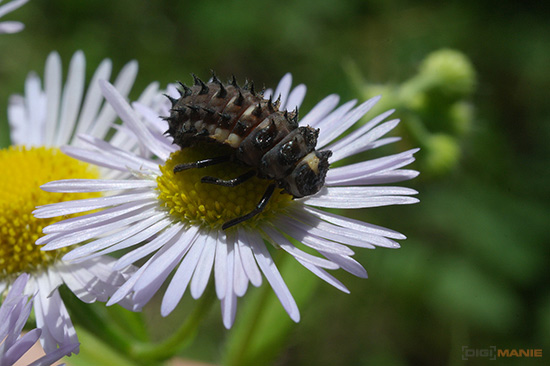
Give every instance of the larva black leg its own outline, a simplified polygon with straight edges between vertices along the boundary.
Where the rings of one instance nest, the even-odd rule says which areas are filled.
[[[191,163],[181,164],[176,165],[174,168],[174,173],[177,173],[181,171],[193,168],[202,168],[213,165],[229,161],[231,159],[231,155],[227,155],[225,156],[221,156],[213,158],[206,159]]]
[[[204,183],[214,184],[229,187],[234,187],[243,183],[257,174],[254,170],[251,170],[235,178],[227,180],[224,180],[210,176],[206,176],[201,178],[201,182]]]
[[[276,185],[275,183],[269,185],[265,192],[263,196],[257,205],[256,208],[247,214],[228,221],[222,225],[222,229],[225,230],[231,227],[247,220],[262,212],[265,208],[275,189]]]

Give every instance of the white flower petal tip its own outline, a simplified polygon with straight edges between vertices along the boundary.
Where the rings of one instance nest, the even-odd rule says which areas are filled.
[[[15,33],[20,31],[25,27],[22,23],[14,21],[5,21],[0,23],[0,33]],[[9,13],[17,9],[29,1],[27,0],[14,0],[10,2],[0,6],[0,18]]]
[[[23,23],[15,21],[3,21],[5,22],[0,22],[0,34],[4,33],[6,34],[10,34],[17,33],[23,30],[25,27]]]

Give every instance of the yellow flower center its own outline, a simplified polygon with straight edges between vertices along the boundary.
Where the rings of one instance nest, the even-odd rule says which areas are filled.
[[[35,272],[46,268],[69,249],[62,249],[51,251],[41,251],[39,246],[35,245],[35,241],[42,236],[42,229],[46,226],[65,218],[38,219],[33,216],[32,212],[36,206],[77,199],[95,197],[99,194],[83,194],[49,193],[41,190],[39,186],[53,180],[76,178],[98,178],[98,171],[86,163],[80,162],[63,154],[58,148],[27,148],[19,145],[0,150],[0,170],[2,174],[0,181],[0,280],[14,277],[23,272]]]
[[[195,225],[200,225],[214,229],[219,229],[226,221],[246,214],[254,209],[264,194],[266,189],[272,181],[254,177],[241,184],[234,187],[228,187],[201,182],[201,177],[210,176],[226,180],[238,177],[252,169],[237,162],[227,162],[203,168],[194,168],[175,173],[173,172],[175,165],[231,154],[231,148],[209,144],[203,144],[195,147],[182,149],[172,153],[165,165],[160,167],[162,175],[157,178],[159,197],[163,207],[166,207],[174,218]],[[254,227],[284,210],[292,200],[291,196],[277,187],[264,211],[241,224]]]

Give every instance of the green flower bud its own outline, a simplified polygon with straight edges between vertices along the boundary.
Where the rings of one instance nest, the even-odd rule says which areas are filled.
[[[418,77],[428,80],[432,87],[437,88],[432,92],[439,92],[446,95],[451,98],[456,99],[467,97],[473,93],[476,81],[475,72],[473,66],[467,57],[460,52],[448,49],[443,49],[431,53],[421,64]]]
[[[449,118],[454,134],[458,136],[463,136],[470,132],[472,127],[473,119],[474,112],[471,103],[465,102],[457,102],[452,105],[449,109]]]
[[[425,141],[425,151],[426,155],[424,161],[427,172],[433,175],[442,175],[448,172],[457,165],[460,157],[460,149],[456,139],[446,134],[434,134],[429,137],[427,141]]]

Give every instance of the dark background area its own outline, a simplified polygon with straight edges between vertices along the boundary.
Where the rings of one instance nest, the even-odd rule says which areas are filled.
[[[0,143],[8,145],[6,107],[9,94],[22,93],[27,72],[34,70],[43,77],[44,61],[52,50],[60,52],[65,72],[72,54],[81,48],[86,55],[88,80],[103,57],[113,59],[115,73],[129,60],[137,59],[141,68],[131,96],[136,97],[150,81],[159,80],[162,86],[179,79],[191,83],[191,72],[208,79],[211,68],[224,78],[234,73],[239,80],[252,79],[259,85],[273,86],[287,72],[292,72],[295,82],[309,86],[302,114],[329,93],[339,93],[343,101],[354,98],[365,99],[347,68],[352,63],[368,83],[399,84],[415,74],[422,60],[431,52],[446,47],[462,52],[476,68],[476,91],[468,100],[474,112],[468,133],[456,138],[461,158],[442,174],[422,174],[414,181],[402,183],[418,190],[421,203],[410,206],[378,208],[352,213],[355,217],[399,231],[409,236],[400,249],[357,250],[355,258],[367,268],[370,278],[365,281],[339,271],[335,275],[349,287],[352,295],[344,295],[322,282],[306,305],[301,305],[302,321],[292,328],[275,363],[289,365],[413,364],[434,365],[461,363],[462,347],[511,349],[542,348],[545,359],[550,349],[549,233],[550,171],[550,118],[548,97],[550,88],[550,13],[544,2],[460,1],[362,1],[310,0],[267,2],[247,0],[230,1],[114,1],[34,0],[3,19],[24,21],[26,28],[22,33],[0,36]],[[216,363],[220,358],[219,341],[225,337],[217,309],[185,356]],[[385,149],[392,154],[419,145],[406,135],[407,117],[398,110],[404,140]],[[470,359],[472,365],[486,363],[486,359]],[[422,153],[417,164],[416,169],[422,168]],[[147,310],[157,312],[157,304]]]

